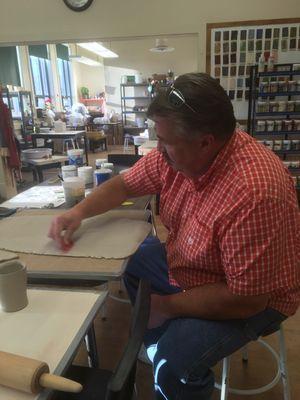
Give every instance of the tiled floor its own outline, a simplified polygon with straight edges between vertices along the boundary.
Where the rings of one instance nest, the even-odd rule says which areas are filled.
[[[95,321],[95,327],[99,354],[101,367],[108,368],[113,368],[116,364],[121,354],[127,339],[130,316],[130,306],[109,298],[107,301],[107,320],[103,321],[100,316]],[[274,366],[274,362],[270,354],[263,349],[256,343],[249,345],[249,361],[246,366],[242,363],[240,354],[235,355],[233,359],[231,373],[232,386],[242,388],[266,384],[271,378],[275,371]],[[288,364],[291,388],[291,400],[300,400],[300,310],[296,315],[285,323],[285,328]],[[138,369],[137,382],[139,395],[138,400],[150,400],[154,399],[152,384],[153,383],[151,367],[139,362]],[[283,399],[281,383],[265,394],[248,397],[259,400],[279,400]],[[84,347],[82,346],[75,361],[80,364],[86,364],[86,353]],[[159,236],[163,241],[166,236],[166,232],[158,217],[156,221]],[[116,295],[125,296],[124,291],[119,295],[119,283],[115,282],[110,284],[110,291]],[[96,158],[101,158],[105,157],[105,152],[91,154],[90,161],[90,165],[94,165],[92,161]],[[109,149],[111,152],[118,153],[124,152],[121,146],[116,146]],[[272,344],[276,344],[276,335],[273,335],[266,340]],[[235,395],[230,395],[228,399],[242,399],[243,397]],[[219,392],[215,391],[213,398],[215,400],[219,399]],[[24,177],[30,180],[32,175],[25,173]],[[219,368],[217,365],[216,373],[219,377]],[[51,175],[57,174],[57,171],[51,171]]]

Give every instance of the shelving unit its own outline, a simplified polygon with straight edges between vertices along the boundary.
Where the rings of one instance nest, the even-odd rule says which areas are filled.
[[[138,124],[141,126],[132,126],[128,124],[128,118],[131,114],[133,116],[136,115],[142,117],[142,116],[146,117],[147,108],[150,103],[151,99],[151,93],[149,93],[147,89],[149,84],[145,83],[139,84],[133,83],[120,84],[121,100],[121,106],[122,120],[125,132],[130,132],[147,129],[145,124]],[[144,108],[142,110],[133,109],[136,107]],[[128,95],[128,89],[131,91],[130,95]]]
[[[297,81],[300,80],[300,70],[294,70],[294,64],[278,64],[274,66],[274,71],[266,72],[258,72],[258,65],[252,66],[250,72],[250,83],[248,117],[248,132],[276,153],[283,161],[290,171],[293,176],[297,189],[300,189],[300,88]]]
[[[13,122],[14,121],[21,121],[21,128],[22,140],[19,140],[20,147],[25,149],[32,146],[31,139],[31,134],[33,133],[34,121],[34,114],[33,109],[32,96],[31,92],[27,91],[11,92],[6,88],[2,88],[2,94],[4,102],[7,104],[11,112]]]

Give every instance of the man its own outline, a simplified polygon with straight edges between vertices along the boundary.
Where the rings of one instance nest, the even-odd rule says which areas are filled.
[[[155,121],[158,143],[158,147],[142,159],[124,175],[117,177],[96,189],[94,193],[73,209],[54,220],[49,235],[59,242],[70,238],[82,219],[103,212],[118,205],[127,197],[155,193],[160,193],[160,217],[169,232],[165,247],[156,240],[145,242],[131,259],[125,274],[125,282],[130,298],[134,301],[138,278],[145,277],[152,282],[151,314],[145,343],[153,363],[156,399],[210,399],[215,379],[210,368],[220,360],[271,328],[277,328],[283,320],[295,313],[299,303],[299,277],[300,219],[293,181],[277,156],[259,144],[247,134],[235,128],[235,120],[231,103],[226,94],[217,81],[205,74],[196,73],[181,75],[170,89],[157,95],[148,109],[148,116]]]

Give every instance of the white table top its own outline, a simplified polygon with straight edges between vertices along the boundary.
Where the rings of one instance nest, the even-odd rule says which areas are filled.
[[[0,312],[0,350],[47,362],[51,373],[62,374],[72,359],[91,322],[104,302],[107,292],[52,290],[46,290],[28,289],[28,295],[29,303],[27,307],[17,312],[11,313]],[[32,395],[0,386],[0,400],[40,400],[49,398],[49,391],[44,391],[37,395]]]
[[[59,155],[54,155],[50,158],[34,159],[26,159],[25,161],[30,164],[33,165],[39,166],[41,165],[45,165],[51,163],[60,162],[64,162],[68,160],[68,158],[67,156]]]
[[[69,131],[59,132],[52,131],[46,132],[41,132],[31,135],[33,136],[35,135],[40,136],[45,135],[43,136],[52,135],[57,135],[59,138],[59,136],[70,135],[74,135],[74,136],[85,133],[85,130],[75,130],[71,131],[67,130]]]

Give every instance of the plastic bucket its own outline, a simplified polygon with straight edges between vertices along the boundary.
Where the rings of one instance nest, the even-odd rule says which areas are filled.
[[[78,177],[82,178],[85,182],[86,185],[94,183],[93,182],[93,170],[92,166],[84,166],[78,168]]]
[[[112,175],[112,171],[109,169],[101,168],[94,171],[95,181],[95,186],[98,186],[109,179]]]
[[[67,207],[71,207],[83,200],[85,196],[85,183],[83,179],[79,177],[67,177],[62,183],[64,191],[65,199],[65,203]]]
[[[67,166],[62,166],[61,170],[62,172],[62,178],[65,179],[69,177],[73,177],[77,176],[77,169],[75,165],[65,165]]]
[[[83,164],[83,149],[71,149],[67,151],[67,152],[69,160],[69,164],[71,165],[82,166]]]

